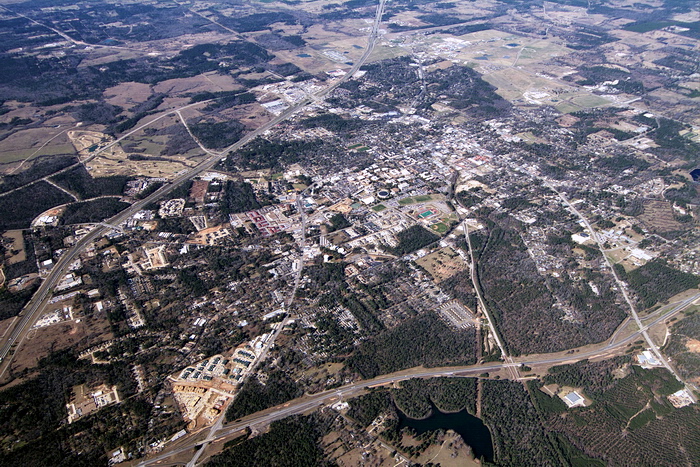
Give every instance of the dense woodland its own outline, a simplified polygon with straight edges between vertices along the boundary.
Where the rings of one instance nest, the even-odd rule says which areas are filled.
[[[303,161],[308,162],[326,154],[334,148],[330,144],[321,140],[277,141],[271,141],[258,136],[244,147],[231,154],[221,164],[224,169],[234,171],[239,167],[244,170],[251,170],[272,169],[276,171],[287,165]]]
[[[220,201],[220,210],[222,214],[227,215],[233,213],[237,213],[249,211],[271,204],[271,199],[256,195],[251,185],[247,182],[227,181],[225,189]]]
[[[482,382],[481,415],[493,435],[496,465],[582,465],[601,466],[606,464],[625,465],[632,459],[635,465],[670,465],[696,458],[700,439],[695,433],[700,414],[695,408],[674,409],[662,398],[681,387],[664,369],[646,370],[629,366],[625,357],[596,363],[583,362],[553,368],[544,381],[580,388],[594,402],[590,407],[570,409],[557,397],[549,396],[540,389],[544,383],[536,379],[525,384],[509,381],[487,380]],[[402,389],[378,390],[351,401],[348,415],[366,427],[381,413],[388,413],[391,421],[397,407],[407,415],[419,417],[429,415],[433,403],[442,410],[475,410],[476,396],[476,380],[467,378],[441,378],[433,380],[411,380],[401,383]],[[390,422],[381,435],[393,443],[399,443],[394,424]],[[675,443],[666,440],[679,430],[683,433],[694,433],[679,441],[681,450],[675,449]],[[613,378],[612,371],[622,369],[626,369],[626,376]],[[653,443],[655,449],[648,449],[649,443]]]
[[[306,417],[294,416],[271,424],[269,432],[243,442],[236,440],[226,444],[223,452],[213,457],[206,465],[212,467],[247,467],[251,465],[266,466],[293,467],[323,466],[327,463],[322,458],[323,453],[319,445],[321,436],[325,434],[324,424],[318,422],[315,416]]]
[[[488,380],[483,382],[482,407],[482,415],[493,436],[495,456],[497,464],[513,466],[522,465],[553,466],[564,465],[563,460],[548,438],[542,425],[538,414],[527,392],[521,383],[510,381],[496,381]]]
[[[245,416],[288,401],[301,396],[303,392],[299,386],[288,376],[282,370],[272,370],[263,385],[256,377],[248,379],[241,389],[236,398],[227,410],[226,415],[227,421],[231,421]]]
[[[122,202],[117,198],[99,198],[94,200],[71,204],[67,207],[60,221],[62,225],[99,222],[112,217],[130,206],[128,203]]]
[[[107,450],[123,446],[128,450],[133,450],[139,444],[178,430],[184,426],[182,419],[174,413],[160,414],[144,399],[148,395],[135,396],[136,386],[131,374],[131,366],[124,364],[93,365],[85,360],[78,360],[74,354],[68,351],[60,351],[40,361],[37,374],[31,376],[24,382],[0,392],[0,418],[5,421],[0,427],[0,465],[47,465],[84,466],[105,464]],[[95,385],[103,382],[117,385],[122,403],[104,408],[69,425],[65,424],[67,402],[74,385],[86,383]]]
[[[29,183],[56,172],[78,162],[74,155],[56,155],[51,157],[39,158],[32,162],[27,163],[27,169],[16,174],[4,175],[0,180],[0,192],[5,192],[13,189],[20,188]]]
[[[439,236],[418,225],[414,225],[403,231],[399,232],[396,236],[399,242],[396,247],[392,247],[384,246],[384,249],[397,256],[402,256],[429,245],[439,240]]]
[[[0,288],[0,320],[2,320],[17,316],[32,297],[34,293],[40,285],[37,283],[18,292],[9,292],[6,287]]]
[[[486,232],[472,233],[472,245],[478,258],[479,281],[488,307],[492,313],[509,351],[515,354],[557,351],[603,340],[610,335],[625,316],[621,308],[614,305],[615,298],[606,286],[600,300],[587,289],[576,287],[569,281],[548,284],[538,272],[522,240],[516,231],[494,225]],[[556,298],[551,291],[558,291],[558,297],[581,309],[582,317],[579,322],[562,321],[564,311],[555,306]],[[596,306],[588,306],[588,297],[593,305],[600,301]]]
[[[2,216],[0,216],[0,231],[29,228],[32,220],[43,212],[52,207],[74,201],[74,198],[45,181],[40,181],[32,185],[18,190],[6,196],[0,197],[0,212],[2,212]]]
[[[245,133],[245,126],[236,120],[231,120],[220,122],[202,120],[195,123],[189,123],[189,127],[192,132],[199,142],[207,148],[214,149],[220,149],[231,145],[238,141]]]
[[[104,90],[119,83],[132,81],[153,84],[171,79],[188,77],[219,69],[222,60],[232,68],[247,66],[262,65],[274,57],[264,49],[250,42],[235,41],[225,44],[200,44],[180,52],[171,59],[163,57],[154,57],[120,60],[106,63],[100,66],[79,66],[83,58],[77,53],[69,53],[64,56],[40,60],[32,56],[14,56],[6,55],[0,58],[0,89],[4,97],[33,102],[44,106],[61,104],[82,99],[92,99],[101,100]],[[122,127],[116,126],[115,130],[125,131],[136,123],[123,115],[118,125],[126,121]],[[151,110],[146,108],[135,111],[134,116],[144,116]]]
[[[623,280],[626,280],[637,296],[643,308],[649,308],[659,302],[663,302],[675,295],[686,290],[697,286],[700,282],[700,277],[695,275],[679,271],[668,266],[664,260],[660,259],[656,259],[628,273],[618,267],[616,270]]]
[[[396,327],[363,342],[352,357],[347,360],[347,366],[365,378],[369,378],[415,366],[465,365],[475,363],[475,334],[473,330],[453,330],[433,314],[425,314],[405,321]]]
[[[645,370],[638,367],[626,367],[625,358],[595,363],[583,362],[554,368],[554,373],[547,377],[547,381],[582,387],[585,394],[594,401],[590,407],[569,410],[566,417],[561,416],[566,409],[560,404],[550,404],[540,396],[539,410],[545,427],[561,441],[574,446],[581,455],[602,459],[608,464],[623,465],[676,465],[690,463],[700,455],[700,412],[694,405],[675,410],[664,397],[683,387],[664,369]],[[611,369],[626,369],[625,377],[612,377]]]
[[[430,416],[433,406],[443,412],[456,412],[465,410],[471,414],[476,414],[476,402],[477,382],[476,378],[433,378],[424,380],[418,379],[413,379],[402,382],[400,389],[392,389],[391,394],[396,407],[408,417],[418,419]]]

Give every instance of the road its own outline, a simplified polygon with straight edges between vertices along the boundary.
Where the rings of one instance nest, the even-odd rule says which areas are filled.
[[[34,24],[47,29],[53,32],[68,42],[69,42],[75,46],[79,46],[89,48],[103,49],[124,50],[144,54],[144,55],[150,52],[135,48],[115,45],[95,44],[88,43],[73,38],[66,33],[49,25],[39,22],[27,16],[9,9],[5,5],[0,5],[0,7],[9,13],[27,20]]]
[[[181,111],[193,107],[212,102],[217,99],[211,99],[185,105],[165,112],[151,120],[134,128],[103,147],[96,150],[83,160],[66,167],[43,177],[27,183],[17,188],[0,193],[0,197],[6,196],[17,191],[24,189],[30,186],[53,177],[57,175],[71,170],[92,160],[97,157],[102,153],[118,144],[126,138],[146,128],[156,122],[168,116],[176,114],[179,115]]]
[[[314,95],[310,95],[297,105],[297,110],[304,106],[321,99],[342,82],[352,77],[366,61],[372,52],[378,36],[378,25],[382,17],[386,0],[381,0],[378,6],[373,25],[368,40],[368,45],[360,59],[346,75],[337,83]],[[301,260],[296,272],[293,288],[289,297],[285,304],[285,308],[289,310],[296,294],[302,275],[304,250],[306,246],[306,215],[303,205],[303,196],[313,185],[299,193],[296,201],[301,223],[301,233],[299,241],[299,245],[301,252]],[[200,457],[205,451],[208,446],[217,436],[225,419],[225,410],[210,428],[205,439],[201,443],[201,447],[194,454],[191,460],[187,463],[187,467],[195,467]],[[257,365],[264,361],[268,353],[290,318],[288,315],[276,328],[253,365],[248,372],[246,378],[253,374]],[[212,154],[218,159],[221,155],[204,148],[191,132],[179,110],[178,115],[192,137],[207,153]],[[231,147],[223,151],[224,154],[237,148]],[[250,141],[251,137],[245,141]]]
[[[496,327],[491,315],[488,310],[481,294],[481,288],[478,279],[478,275],[477,264],[475,259],[471,242],[467,220],[464,220],[462,224],[466,242],[468,246],[469,254],[470,274],[477,298],[478,303],[489,324],[490,332],[497,344],[501,353],[502,358],[508,363],[514,362],[507,352],[505,347],[499,335]],[[517,369],[510,367],[509,372],[514,380],[518,378]],[[458,198],[453,198],[463,210],[464,207]]]
[[[508,367],[516,371],[522,365],[543,369],[553,365],[572,363],[587,359],[611,357],[619,353],[627,345],[635,341],[649,328],[667,319],[691,305],[696,300],[700,298],[700,293],[676,304],[673,309],[618,342],[601,344],[599,348],[586,351],[576,352],[566,355],[541,355],[535,358],[525,357],[517,362],[478,364],[480,365],[411,369],[377,377],[373,379],[355,382],[338,388],[304,396],[279,406],[264,410],[223,426],[217,431],[211,433],[207,438],[209,442],[222,440],[248,427],[264,426],[287,417],[304,413],[335,402],[340,398],[344,400],[358,396],[371,387],[387,385],[415,378],[456,377],[474,377],[486,372],[498,371]],[[201,433],[196,433],[149,459],[143,460],[136,465],[143,467],[153,465],[181,465],[181,463],[166,462],[168,458],[183,454],[202,444]]]
[[[463,221],[463,229],[469,251],[470,263],[470,273],[477,298],[480,307],[486,317],[489,324],[490,332],[493,336],[499,348],[501,355],[506,362],[512,363],[512,359],[510,358],[502,341],[498,333],[494,322],[487,308],[482,296],[477,274],[478,274],[477,265],[473,252],[467,221]],[[517,379],[517,370],[513,370],[512,368],[508,371]]]
[[[381,0],[377,8],[373,24],[368,39],[368,44],[363,54],[346,75],[321,91],[302,100],[254,131],[246,135],[239,141],[220,151],[205,150],[209,157],[193,168],[185,171],[149,196],[133,204],[122,212],[100,224],[80,240],[67,252],[60,259],[21,313],[21,319],[15,323],[12,331],[4,340],[0,349],[0,381],[3,378],[12,361],[11,356],[7,358],[13,346],[20,347],[29,329],[39,316],[49,298],[55,285],[65,273],[71,262],[91,243],[104,234],[110,228],[115,228],[145,206],[162,198],[187,181],[212,168],[229,153],[237,150],[278,124],[288,119],[310,104],[327,95],[338,86],[352,77],[369,58],[379,37],[379,24],[384,13],[386,0]],[[117,144],[125,138],[169,115],[176,114],[183,120],[179,112],[195,105],[202,105],[212,100],[187,105],[167,112],[134,129],[97,151],[81,163],[84,163]],[[70,169],[79,164],[75,164],[45,178]],[[13,191],[9,191],[0,195],[5,196]]]
[[[164,197],[187,181],[212,168],[229,153],[237,150],[278,124],[288,119],[310,104],[332,92],[335,88],[352,77],[369,58],[379,37],[378,26],[384,11],[386,0],[381,0],[377,8],[374,23],[369,34],[367,47],[360,59],[356,62],[347,74],[324,89],[292,106],[268,122],[228,147],[218,151],[207,150],[209,157],[195,167],[185,171],[147,197],[135,203],[115,216],[98,225],[63,255],[20,314],[21,318],[15,323],[12,331],[4,340],[0,349],[0,382],[4,376],[12,361],[11,351],[14,345],[19,350],[29,329],[40,315],[52,293],[52,289],[64,274],[73,260],[91,243],[104,234],[110,228],[115,228],[145,206]],[[98,156],[102,152],[117,144],[128,136],[169,115],[177,114],[189,107],[203,104],[210,101],[203,101],[169,111],[125,134],[90,156],[86,161]],[[76,164],[43,178],[46,178],[71,169],[79,164]],[[8,191],[0,196],[7,195],[13,191]]]
[[[301,223],[301,234],[299,242],[302,258],[296,272],[293,287],[289,297],[283,304],[286,310],[290,310],[292,304],[302,276],[303,262],[303,253],[305,248],[306,238],[306,214],[303,208],[303,198],[304,194],[309,187],[297,196],[297,208],[300,215]],[[255,373],[257,366],[264,362],[268,354],[274,343],[288,322],[291,317],[285,316],[284,320],[277,325],[272,334],[265,344],[262,350],[240,384],[243,385],[248,378]],[[202,441],[200,449],[195,452],[191,460],[187,463],[187,467],[194,467],[208,446],[215,438],[216,433],[221,429],[226,417],[226,411],[223,411],[212,426],[208,430],[206,438]],[[229,405],[234,402],[237,394],[236,393]]]
[[[548,181],[544,181],[545,186],[557,194],[567,207],[582,221],[601,253],[607,266],[611,272],[623,296],[629,307],[630,315],[641,331],[642,336],[655,356],[663,365],[677,380],[685,385],[694,402],[698,402],[691,388],[683,380],[660,351],[659,347],[652,340],[639,317],[635,307],[627,292],[627,286],[619,277],[608,257],[605,253],[605,249],[597,233],[592,227],[586,217],[581,214],[568,200],[564,194],[559,191]]]
[[[237,142],[221,151],[209,153],[209,157],[195,167],[182,173],[147,197],[137,202],[110,219],[98,225],[90,232],[82,238],[69,250],[62,256],[29,302],[20,314],[21,318],[15,325],[12,332],[6,338],[0,348],[0,382],[9,367],[12,359],[7,357],[13,345],[20,346],[28,330],[38,318],[50,296],[55,285],[65,273],[69,266],[88,245],[106,233],[110,228],[117,229],[119,225],[147,205],[162,198],[190,179],[214,167],[225,155],[242,147],[253,139],[279,123],[289,118],[308,103],[302,102],[284,112],[256,130],[250,133]],[[168,112],[122,136],[105,147],[103,151],[113,146],[129,135],[158,120],[168,115],[177,114],[188,106]]]

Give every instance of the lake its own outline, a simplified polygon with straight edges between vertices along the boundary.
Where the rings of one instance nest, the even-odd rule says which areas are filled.
[[[442,413],[433,406],[433,412],[431,416],[425,419],[413,419],[408,417],[400,411],[397,411],[399,418],[399,429],[409,427],[416,431],[417,434],[421,434],[427,431],[434,431],[440,429],[446,430],[450,429],[460,434],[465,443],[471,447],[475,457],[478,458],[484,457],[487,461],[493,462],[493,448],[491,435],[488,429],[480,419],[470,414],[465,410],[454,413]]]

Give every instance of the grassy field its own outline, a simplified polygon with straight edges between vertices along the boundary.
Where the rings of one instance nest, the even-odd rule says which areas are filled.
[[[433,199],[430,195],[420,195],[422,196],[404,198],[398,201],[400,205],[405,206],[418,203],[430,201]]]
[[[467,267],[460,257],[452,248],[446,247],[415,261],[422,267],[434,278],[436,282],[441,282]]]
[[[16,254],[12,254],[7,261],[8,264],[13,264],[27,260],[26,259],[26,255],[24,239],[21,230],[9,230],[2,236],[8,239],[12,239],[12,245],[8,249],[9,253],[16,252]]]
[[[436,224],[431,225],[431,229],[433,229],[436,233],[443,234],[447,232],[449,228],[446,224],[445,224],[441,222]]]
[[[611,104],[611,102],[604,98],[595,95],[589,94],[583,94],[573,98],[572,102],[579,105],[583,107],[589,108],[606,106]]]
[[[570,102],[566,101],[565,101],[556,105],[555,107],[559,112],[564,113],[571,113],[576,112],[582,110],[582,108]]]

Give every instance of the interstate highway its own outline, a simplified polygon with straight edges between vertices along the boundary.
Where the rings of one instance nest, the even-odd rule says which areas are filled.
[[[386,385],[414,378],[457,377],[474,377],[486,372],[497,371],[506,368],[516,368],[524,365],[535,368],[544,369],[550,366],[576,362],[587,359],[604,358],[619,354],[623,347],[639,339],[646,330],[666,320],[691,305],[700,298],[699,293],[674,305],[672,309],[656,318],[641,329],[616,342],[609,342],[602,344],[596,349],[564,355],[541,355],[513,363],[490,363],[478,365],[431,368],[415,368],[377,377],[369,380],[359,381],[334,389],[295,399],[279,406],[264,410],[242,418],[226,425],[208,437],[210,441],[220,441],[248,427],[263,426],[289,416],[301,414],[316,408],[360,395],[369,388]],[[159,454],[149,459],[142,459],[137,465],[141,467],[156,465],[181,465],[181,462],[166,462],[169,458],[186,453],[202,443],[201,432],[194,432]]]

